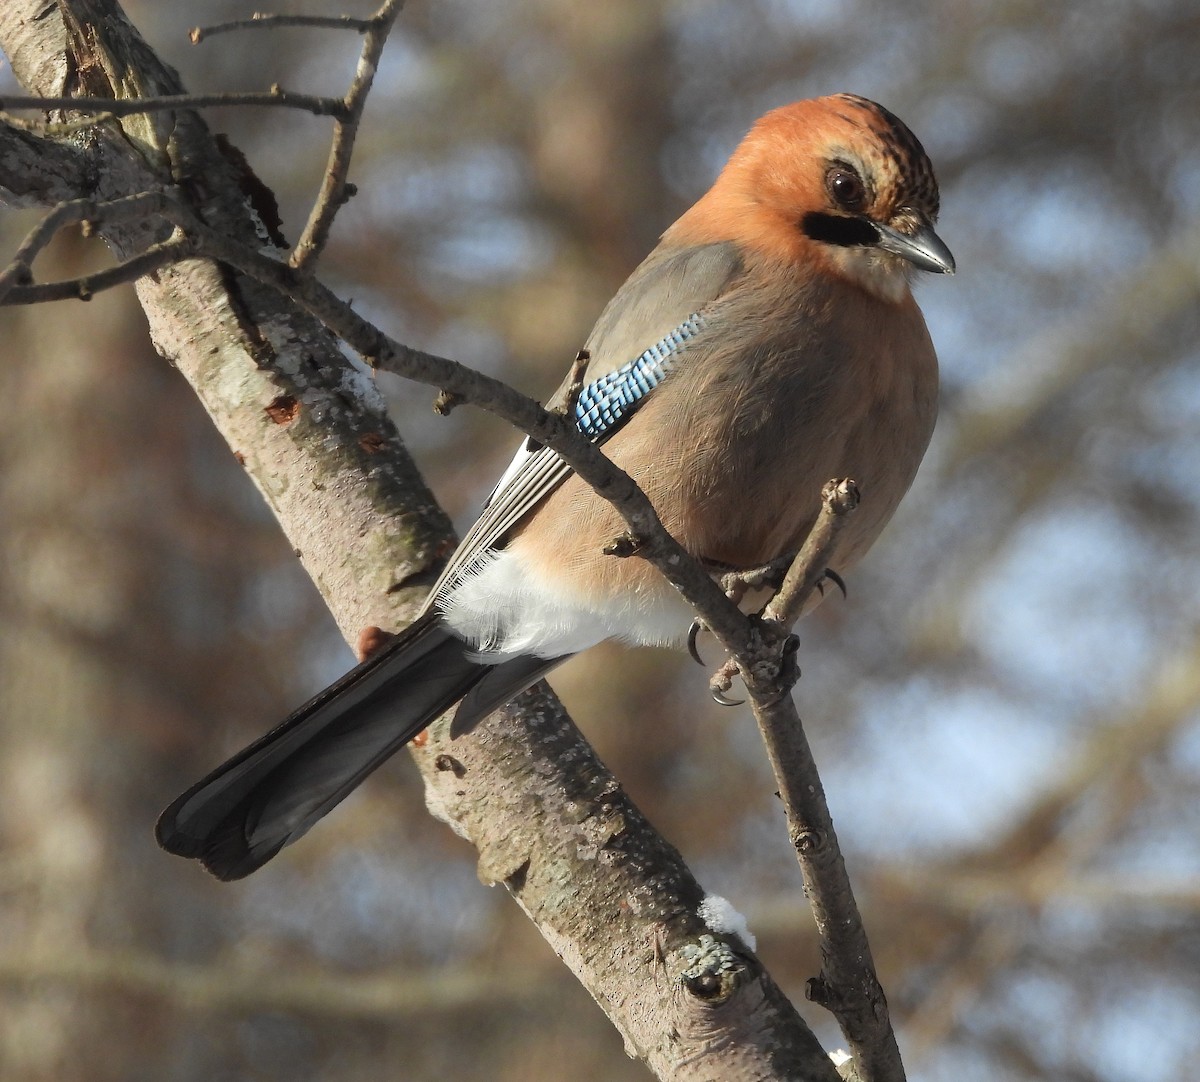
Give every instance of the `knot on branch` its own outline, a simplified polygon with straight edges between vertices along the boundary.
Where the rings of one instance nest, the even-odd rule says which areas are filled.
[[[836,478],[826,482],[822,489],[822,502],[834,515],[843,515],[856,509],[861,499],[861,493],[856,481],[850,478]]]
[[[461,778],[466,775],[467,769],[461,761],[447,754],[439,754],[434,761],[435,770],[453,773],[456,778]]]
[[[739,975],[744,967],[738,956],[728,944],[709,933],[701,935],[697,943],[684,944],[678,952],[684,967],[679,977],[690,994],[708,1004],[719,1004],[729,999],[736,990]]]
[[[803,856],[811,858],[824,853],[828,848],[828,837],[821,831],[814,828],[805,828],[792,831],[790,838],[794,848]]]
[[[866,975],[855,991],[846,985],[840,985],[823,971],[820,975],[807,979],[805,986],[805,998],[840,1017],[843,1012],[854,1009],[861,1011],[864,1004],[876,1021],[885,1021],[890,1015],[885,993],[873,974]]]
[[[805,999],[834,1013],[841,1007],[844,998],[826,978],[824,974],[810,978],[805,982]]]
[[[643,540],[631,532],[627,531],[603,546],[602,554],[624,559],[638,554],[643,545]]]
[[[465,401],[464,397],[460,394],[443,389],[436,397],[433,403],[433,411],[440,416],[448,416],[452,410]]]

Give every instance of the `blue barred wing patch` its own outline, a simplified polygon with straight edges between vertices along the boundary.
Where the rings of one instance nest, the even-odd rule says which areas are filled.
[[[585,386],[580,393],[574,412],[575,423],[581,432],[592,439],[598,439],[628,416],[644,397],[660,383],[670,371],[679,353],[685,350],[690,340],[705,328],[701,314],[696,313],[689,316],[674,329],[635,359]]]

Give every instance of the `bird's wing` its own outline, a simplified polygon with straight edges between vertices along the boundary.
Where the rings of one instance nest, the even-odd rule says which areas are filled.
[[[600,444],[621,427],[692,346],[711,330],[711,308],[742,272],[741,258],[736,246],[728,242],[685,248],[658,247],[635,271],[604,309],[585,345],[590,357],[572,414],[578,429]],[[433,607],[538,504],[570,475],[572,469],[552,450],[526,438],[490,496],[484,510],[463,539],[430,594],[425,609]],[[547,405],[560,407],[568,400],[572,379],[570,374]]]

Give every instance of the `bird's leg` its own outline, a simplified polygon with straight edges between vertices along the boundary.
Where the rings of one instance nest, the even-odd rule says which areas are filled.
[[[784,694],[790,689],[799,678],[800,672],[795,660],[799,645],[799,641],[795,635],[789,634],[780,643],[779,682]],[[726,694],[739,672],[736,662],[730,657],[713,675],[709,683],[710,692],[717,703],[726,706],[742,705],[743,700],[731,700]],[[755,614],[750,617],[761,633],[762,623],[759,615]]]
[[[738,604],[749,590],[770,589],[772,593],[776,592],[782,584],[787,572],[795,558],[795,552],[778,557],[766,564],[746,569],[729,568],[719,573],[718,581],[728,597]]]
[[[769,589],[772,596],[779,590],[797,555],[793,553],[779,557],[764,565],[746,569],[731,568],[715,561],[705,561],[706,568],[717,577],[718,583],[726,594],[735,604],[739,604],[750,590]],[[731,659],[727,659],[711,678],[709,684],[711,694],[718,704],[728,706],[741,705],[743,701],[730,699],[727,693],[738,673],[737,664]],[[698,664],[705,665],[697,647],[697,639],[704,626],[697,618],[690,626],[687,641],[689,654]],[[832,582],[846,597],[846,587],[841,575],[827,567],[816,587],[823,593],[825,580]],[[784,642],[784,660],[793,666],[797,645],[796,637],[789,635]],[[766,603],[751,618],[756,620],[760,618],[765,607]],[[785,681],[789,688],[799,673]]]
[[[703,560],[704,565],[714,576],[727,597],[739,606],[748,591],[768,588],[773,593],[778,590],[794,557],[794,553],[776,559],[767,564],[742,570],[717,561]],[[726,694],[738,673],[737,664],[730,657],[712,676],[708,685],[714,701],[723,706],[740,706],[745,700],[733,700]],[[705,664],[698,651],[697,639],[704,626],[698,618],[690,626],[687,640],[689,654],[698,664]]]

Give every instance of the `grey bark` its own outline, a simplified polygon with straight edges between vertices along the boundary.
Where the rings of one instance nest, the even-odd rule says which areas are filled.
[[[654,833],[545,688],[537,688],[469,737],[451,742],[440,724],[416,755],[431,811],[478,847],[481,878],[504,885],[621,1031],[628,1050],[664,1079],[833,1079],[837,1075],[821,1047],[752,953],[733,935],[709,931],[696,912],[703,893],[675,850]],[[181,371],[265,498],[349,641],[364,625],[399,626],[409,616],[450,540],[447,520],[424,485],[369,382],[345,361],[332,337],[284,296],[208,262],[192,259],[139,281],[137,288],[157,350]],[[258,226],[238,185],[238,165],[223,154],[199,117],[183,112],[101,122],[63,140],[43,140],[0,126],[0,195],[49,204],[70,195],[102,200],[175,185],[210,226],[254,244]],[[97,0],[14,0],[0,8],[0,42],[27,89],[45,95],[88,93],[127,97],[181,92],[175,74],[161,64],[114,4]],[[98,226],[118,257],[130,257],[167,235],[169,228],[154,221],[110,224]]]

